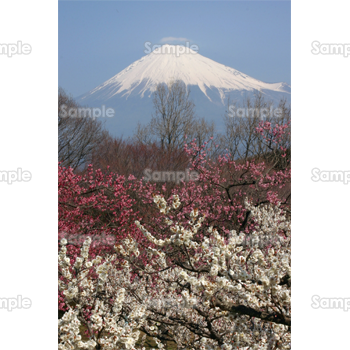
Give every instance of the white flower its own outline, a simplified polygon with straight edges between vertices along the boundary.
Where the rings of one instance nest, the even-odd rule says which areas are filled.
[[[269,206],[259,207],[252,206],[250,210],[256,219],[253,232],[247,232],[247,237],[251,237],[253,246],[242,244],[246,234],[232,231],[228,241],[216,230],[212,229],[208,237],[202,239],[198,235],[194,241],[195,226],[204,220],[204,216],[199,218],[196,225],[193,219],[201,213],[192,213],[192,226],[183,222],[181,217],[177,223],[165,218],[169,237],[164,240],[156,238],[136,220],[136,226],[154,246],[148,248],[152,258],[142,266],[137,278],[131,274],[131,264],[136,261],[136,256],[144,252],[144,245],[138,248],[133,238],[129,237],[122,241],[127,256],[121,263],[113,255],[102,258],[88,259],[89,239],[82,247],[81,256],[76,259],[75,266],[83,263],[88,269],[70,272],[66,248],[63,244],[59,252],[60,281],[59,286],[68,305],[73,305],[58,322],[59,336],[58,350],[79,349],[95,350],[97,344],[94,340],[82,341],[80,320],[86,305],[91,308],[90,328],[99,331],[104,328],[103,334],[93,335],[104,350],[125,349],[134,349],[139,336],[139,329],[143,327],[154,335],[158,330],[156,326],[147,327],[148,318],[160,326],[159,321],[169,317],[170,321],[165,326],[171,335],[183,343],[188,349],[197,348],[203,350],[207,347],[218,348],[217,340],[209,338],[195,345],[192,340],[194,334],[187,328],[182,325],[184,321],[197,325],[199,329],[210,335],[207,324],[204,320],[206,315],[216,315],[215,326],[221,339],[222,349],[229,350],[233,348],[248,348],[265,350],[274,342],[274,346],[279,349],[290,349],[290,333],[287,326],[227,312],[234,306],[244,306],[267,313],[277,307],[289,318],[290,314],[290,288],[287,284],[279,285],[281,279],[290,272],[290,240],[285,241],[273,251],[260,250],[255,244],[261,236],[276,234],[282,230],[289,230],[290,222],[277,210]],[[162,196],[153,198],[160,212],[164,213],[171,210]],[[180,205],[180,199],[174,195],[173,204]],[[155,340],[159,348],[165,348],[160,341]],[[155,237],[164,237],[164,232],[158,232]],[[180,257],[177,251],[182,254],[178,265],[176,260]],[[227,333],[231,329],[235,329],[235,334]],[[167,262],[169,265],[167,269],[163,269]]]

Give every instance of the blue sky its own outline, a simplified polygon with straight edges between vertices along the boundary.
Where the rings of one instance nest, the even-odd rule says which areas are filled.
[[[150,42],[154,45],[166,42],[173,44],[184,44],[184,41],[175,40],[171,42],[163,38],[182,38],[199,47],[199,54],[236,69],[257,79],[267,82],[286,82],[290,85],[291,77],[291,14],[290,1],[83,1],[59,1],[59,85],[75,97],[88,91],[110,78],[135,61],[145,55],[145,42]]]

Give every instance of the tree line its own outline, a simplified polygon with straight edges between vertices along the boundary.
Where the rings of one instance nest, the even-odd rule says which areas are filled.
[[[60,87],[58,94],[58,159],[62,166],[71,167],[77,171],[85,171],[88,164],[93,164],[100,169],[110,169],[120,174],[127,175],[131,174],[140,178],[145,168],[173,170],[183,170],[188,164],[188,157],[184,149],[185,145],[193,141],[200,147],[211,143],[211,147],[207,146],[207,157],[214,160],[227,153],[231,158],[242,162],[252,159],[264,160],[276,167],[285,167],[290,158],[290,129],[291,109],[285,100],[281,100],[277,107],[280,112],[280,116],[268,115],[262,120],[269,123],[273,126],[288,125],[288,130],[283,135],[283,140],[279,140],[279,145],[286,150],[287,157],[281,157],[281,150],[276,148],[274,135],[270,135],[269,141],[264,140],[257,130],[262,121],[261,116],[257,113],[253,113],[243,116],[232,116],[232,111],[237,109],[252,111],[270,110],[273,106],[272,101],[266,101],[262,93],[256,93],[254,98],[247,98],[241,105],[228,99],[225,114],[217,118],[223,118],[225,132],[219,133],[214,123],[196,115],[195,105],[191,98],[190,91],[182,81],[178,80],[172,82],[157,84],[153,97],[153,113],[150,122],[145,124],[138,123],[133,136],[126,139],[119,137],[114,137],[106,130],[100,120],[89,118],[75,118],[63,117],[60,111],[64,104],[69,108],[77,108],[82,107]]]

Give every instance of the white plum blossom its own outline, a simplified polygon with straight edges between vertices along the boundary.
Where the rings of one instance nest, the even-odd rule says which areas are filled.
[[[89,261],[90,240],[85,241],[80,254],[73,267],[67,255],[66,242],[62,241],[59,256],[59,288],[63,293],[69,309],[59,321],[59,350],[78,349],[143,349],[146,338],[154,339],[159,349],[166,349],[166,341],[175,343],[178,349],[253,349],[257,350],[280,349],[290,349],[291,313],[290,220],[279,206],[268,205],[256,207],[246,201],[245,206],[251,212],[252,228],[250,232],[225,231],[217,227],[204,226],[205,218],[196,208],[191,211],[187,222],[169,218],[170,212],[181,207],[180,197],[174,195],[170,206],[162,196],[156,195],[154,201],[164,219],[166,232],[155,232],[136,220],[136,225],[153,246],[140,247],[131,236],[115,246],[116,255],[95,258]],[[273,245],[261,246],[265,236],[272,237]],[[143,253],[150,257],[145,263],[137,258]],[[89,336],[83,336],[80,329],[83,325]],[[90,311],[89,317],[84,313],[88,306]],[[92,272],[98,277],[92,278]]]

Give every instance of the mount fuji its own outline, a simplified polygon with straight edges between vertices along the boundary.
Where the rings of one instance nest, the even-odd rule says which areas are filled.
[[[104,105],[108,108],[114,108],[116,115],[112,118],[106,118],[106,127],[113,136],[130,136],[136,127],[138,122],[146,123],[151,119],[153,108],[153,102],[152,95],[158,83],[167,83],[173,80],[182,80],[191,91],[190,96],[195,103],[197,116],[202,117],[209,121],[214,121],[219,130],[223,127],[222,118],[225,112],[228,99],[239,104],[259,91],[264,95],[265,99],[277,104],[283,98],[290,102],[291,87],[285,83],[266,83],[253,78],[239,71],[205,57],[187,47],[175,45],[164,45],[154,50],[149,54],[136,61],[113,77],[89,92],[77,97],[77,102],[84,106],[97,107]]]

